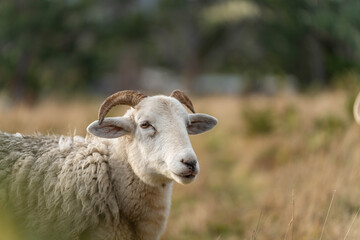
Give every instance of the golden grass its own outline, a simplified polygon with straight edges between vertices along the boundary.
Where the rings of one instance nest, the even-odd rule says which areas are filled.
[[[358,210],[360,206],[360,127],[355,125],[346,107],[349,96],[346,92],[323,92],[315,95],[298,95],[270,97],[258,96],[236,98],[232,97],[220,97],[194,98],[195,110],[216,116],[219,120],[218,126],[211,132],[198,136],[192,136],[193,147],[200,161],[201,172],[196,181],[190,185],[183,186],[175,184],[171,211],[167,228],[162,239],[219,239],[223,240],[242,239],[360,239]],[[86,126],[97,118],[97,110],[101,100],[59,102],[54,100],[49,100],[30,108],[25,106],[7,107],[0,102],[0,131],[30,133],[37,131],[42,133],[71,134],[77,129],[77,134],[84,135]],[[274,128],[271,132],[252,134],[247,131],[249,123],[244,118],[244,111],[265,110],[271,111]],[[122,114],[124,108],[112,111],[111,115]],[[4,221],[0,221],[0,233],[4,226]]]

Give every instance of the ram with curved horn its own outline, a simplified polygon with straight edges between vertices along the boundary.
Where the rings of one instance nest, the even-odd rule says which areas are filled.
[[[215,117],[195,112],[192,102],[183,92],[176,90],[169,96],[146,96],[139,92],[127,90],[116,93],[107,98],[101,106],[99,112],[99,119],[91,123],[87,129],[89,136],[85,139],[80,137],[28,135],[0,133],[0,203],[5,205],[19,221],[29,239],[56,239],[155,240],[159,239],[165,228],[170,208],[173,181],[183,184],[191,183],[199,173],[199,164],[189,139],[188,134],[200,134],[213,128],[218,123]],[[127,105],[131,107],[122,117],[104,117],[116,105]],[[192,113],[188,113],[183,105],[189,108]]]

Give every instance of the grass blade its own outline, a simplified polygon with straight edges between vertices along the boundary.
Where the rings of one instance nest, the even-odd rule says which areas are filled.
[[[322,240],[323,235],[324,231],[327,221],[329,214],[330,213],[334,198],[336,191],[337,190],[333,190],[331,201],[327,212],[325,220],[323,226],[319,240]]]

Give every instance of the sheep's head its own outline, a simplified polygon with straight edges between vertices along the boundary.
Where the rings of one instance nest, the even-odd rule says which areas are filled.
[[[140,93],[133,91],[122,91],[114,94],[107,98],[100,108],[99,115],[99,120],[92,123],[87,128],[88,132],[103,138],[118,138],[125,135],[130,136],[129,147],[129,161],[135,172],[143,181],[154,184],[170,180],[174,180],[180,183],[189,183],[194,180],[199,171],[199,165],[189,139],[188,134],[199,134],[207,131],[213,128],[217,123],[216,118],[206,114],[195,113],[194,108],[189,98],[182,91],[176,90],[169,96],[154,96],[148,97]],[[104,118],[108,111],[114,106],[121,104],[133,106],[124,116]],[[189,114],[182,104],[188,107],[193,113]],[[136,159],[136,162],[132,162],[131,159]]]

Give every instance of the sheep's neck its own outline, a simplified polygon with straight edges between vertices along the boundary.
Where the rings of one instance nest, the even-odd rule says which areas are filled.
[[[157,186],[153,186],[145,183],[135,174],[129,160],[125,158],[119,158],[110,160],[113,169],[112,176],[113,179],[120,211],[120,218],[125,218],[134,230],[135,233],[138,239],[159,239],[162,232],[164,231],[169,213],[171,202],[172,182],[165,182]],[[121,151],[121,156],[128,156],[126,153],[126,149]]]

